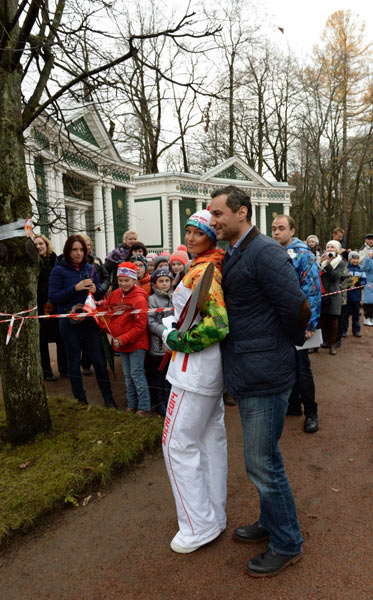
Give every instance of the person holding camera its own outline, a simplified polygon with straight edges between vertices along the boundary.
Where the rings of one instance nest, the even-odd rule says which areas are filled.
[[[321,283],[321,291],[322,295],[340,291],[339,284],[345,269],[345,262],[341,256],[342,246],[340,242],[336,240],[329,240],[326,246],[326,250],[321,257],[320,271]],[[328,340],[329,350],[329,355],[336,355],[336,344],[338,332],[339,318],[341,314],[342,298],[340,292],[332,295],[322,297],[320,325]]]

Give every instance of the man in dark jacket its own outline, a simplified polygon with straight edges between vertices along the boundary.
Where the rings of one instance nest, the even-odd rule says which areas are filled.
[[[320,275],[316,258],[304,242],[295,237],[295,221],[288,215],[279,215],[272,221],[272,236],[287,252],[291,259],[301,287],[306,296],[311,308],[311,318],[308,324],[306,334],[307,339],[311,337],[316,329],[320,318],[321,299]],[[315,397],[315,386],[308,353],[308,349],[298,350],[298,378],[289,399],[287,415],[302,415],[302,403],[304,407],[305,418],[304,427],[304,433],[314,433],[319,430],[318,413],[318,407]]]
[[[225,384],[230,395],[236,399],[240,410],[243,429],[245,463],[247,474],[258,490],[260,498],[260,514],[257,523],[237,528],[233,536],[236,541],[249,543],[270,539],[267,549],[250,560],[245,570],[253,577],[272,576],[301,558],[302,540],[294,499],[286,475],[278,443],[283,429],[289,396],[296,379],[296,352],[294,344],[303,345],[305,337],[305,330],[311,314],[305,295],[301,290],[293,267],[286,252],[279,249],[277,242],[262,234],[251,223],[251,199],[238,188],[231,186],[214,192],[210,208],[212,216],[211,225],[215,228],[218,240],[228,240],[230,244],[223,265],[223,288],[229,320],[229,333],[221,345],[222,349]]]

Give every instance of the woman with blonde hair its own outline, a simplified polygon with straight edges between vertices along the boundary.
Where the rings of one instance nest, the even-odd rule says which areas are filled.
[[[39,315],[51,314],[55,314],[56,312],[48,297],[49,278],[52,270],[56,263],[57,257],[53,250],[53,246],[48,238],[42,234],[37,234],[33,239],[39,255],[40,269],[37,286],[37,302]],[[57,359],[58,369],[61,375],[67,376],[67,360],[62,339],[59,332],[57,319],[40,319],[40,353],[44,379],[47,381],[57,381],[57,377],[54,374],[51,367],[48,344],[54,342],[57,347]]]
[[[127,261],[130,255],[130,249],[133,244],[137,241],[137,232],[133,230],[129,230],[123,233],[123,242],[116,248],[109,253],[105,260],[104,265],[108,272],[111,279],[111,286],[112,290],[118,289],[117,273],[117,269],[119,264],[123,262]]]

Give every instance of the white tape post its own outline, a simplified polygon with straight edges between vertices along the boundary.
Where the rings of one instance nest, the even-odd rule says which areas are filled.
[[[10,239],[17,237],[23,237],[25,236],[30,237],[32,230],[32,223],[31,219],[24,219],[20,218],[15,222],[3,225],[0,226],[0,241]]]

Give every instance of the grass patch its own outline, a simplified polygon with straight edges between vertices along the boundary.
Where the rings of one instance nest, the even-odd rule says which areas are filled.
[[[15,531],[26,531],[35,524],[38,518],[68,503],[78,504],[84,491],[94,484],[105,486],[119,470],[134,464],[145,452],[159,446],[162,430],[162,421],[159,417],[141,418],[135,415],[93,406],[89,410],[78,407],[76,403],[60,397],[55,397],[48,400],[52,421],[52,428],[49,433],[40,435],[31,443],[15,448],[0,440],[0,544],[3,544]],[[0,430],[4,430],[5,422],[5,414],[3,405],[0,399]]]

